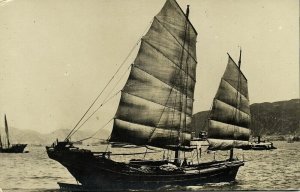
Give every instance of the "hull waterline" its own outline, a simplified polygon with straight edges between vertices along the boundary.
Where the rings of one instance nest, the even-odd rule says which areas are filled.
[[[27,144],[15,144],[7,148],[0,148],[0,153],[23,153],[25,148],[26,148]]]
[[[155,162],[144,164],[126,163],[116,162],[105,157],[105,153],[101,154],[95,154],[88,150],[73,149],[71,150],[57,150],[47,147],[48,156],[52,159],[57,161],[67,168],[77,181],[80,182],[83,188],[88,190],[113,191],[137,189],[150,190],[158,189],[162,187],[170,185],[181,186],[185,186],[198,185],[206,183],[230,182],[235,180],[239,167],[245,164],[241,161],[231,161],[213,162],[187,166],[171,171],[167,171],[159,169],[158,162]],[[159,162],[162,166],[169,163],[161,161]],[[157,165],[150,165],[154,163]]]

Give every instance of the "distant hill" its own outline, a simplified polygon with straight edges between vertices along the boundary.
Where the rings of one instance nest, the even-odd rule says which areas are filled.
[[[281,101],[270,103],[269,102],[259,103],[252,104],[250,107],[252,119],[251,128],[253,136],[262,135],[278,135],[295,134],[300,135],[300,99],[293,99],[288,101]],[[201,129],[207,131],[207,125],[206,120],[209,114],[209,111],[203,111],[197,113],[193,115],[192,122],[192,126],[197,135]]]
[[[9,127],[9,131],[11,143],[15,143],[38,144],[47,145],[53,143],[56,139],[63,140],[67,136],[70,131],[69,129],[58,129],[50,133],[46,134],[40,133],[36,131],[32,130],[25,130],[12,127]],[[82,139],[87,138],[94,134],[94,131],[79,130],[75,135],[71,137],[72,142],[73,141],[77,141]],[[94,137],[97,138],[101,139],[105,139],[107,138],[109,134],[107,130],[103,130],[102,134],[98,134]],[[1,127],[2,139],[3,141],[4,135],[4,129],[5,128]],[[95,140],[94,140],[90,142],[95,142]]]
[[[251,129],[254,136],[261,135],[278,135],[295,134],[300,135],[300,99],[295,99],[287,101],[282,101],[270,103],[267,102],[263,103],[255,103],[250,106],[252,117],[252,122]],[[10,135],[11,143],[44,144],[42,145],[50,144],[56,140],[57,137],[60,140],[64,139],[70,131],[69,129],[59,129],[47,134],[43,134],[33,130],[26,130],[10,127],[9,126]],[[193,115],[192,122],[192,127],[198,134],[200,130],[207,130],[207,126],[205,124],[209,114],[209,111],[203,111]],[[76,141],[92,136],[96,130],[88,131],[83,129],[70,138],[74,141]],[[105,139],[109,136],[110,132],[104,129],[94,136],[100,139]],[[1,127],[2,139],[4,136],[4,129],[5,128]],[[89,142],[95,142],[98,140],[92,140]]]

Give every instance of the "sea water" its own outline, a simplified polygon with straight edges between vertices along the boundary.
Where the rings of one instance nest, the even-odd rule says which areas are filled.
[[[207,184],[199,186],[189,186],[185,187],[173,186],[165,186],[161,191],[170,190],[198,191],[201,190],[300,190],[300,142],[289,143],[281,141],[273,144],[279,149],[267,151],[250,151],[235,150],[235,156],[246,161],[244,166],[239,169],[235,182],[229,183]],[[45,147],[29,146],[25,149],[30,153],[18,154],[6,154],[0,153],[0,187],[3,191],[16,192],[52,192],[59,191],[57,182],[63,182],[76,184],[76,180],[70,174],[67,169],[57,162],[48,158]],[[214,158],[217,160],[227,158],[227,152],[212,154],[208,154],[205,150],[202,151],[200,161],[206,161]],[[157,154],[148,154],[145,158],[154,158],[162,155],[162,152]],[[98,151],[104,150],[104,146],[92,147]],[[118,158],[124,160],[128,160],[129,156],[119,156],[114,158]],[[143,154],[135,158],[144,158]]]

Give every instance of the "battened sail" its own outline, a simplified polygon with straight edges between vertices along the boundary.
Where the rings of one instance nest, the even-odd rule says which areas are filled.
[[[120,103],[115,117],[113,129],[110,140],[114,142],[124,142],[139,145],[149,145],[166,148],[169,145],[178,145],[179,141],[183,145],[189,145],[191,137],[191,120],[193,108],[193,101],[196,73],[196,39],[197,33],[188,19],[175,0],[167,0],[161,11],[155,16],[152,24],[148,32],[142,39],[139,51],[126,84],[122,91]]]
[[[231,57],[229,56],[228,64],[220,83],[218,90],[214,99],[212,110],[208,122],[208,140],[210,145],[208,149],[215,150],[227,150],[233,148],[238,148],[248,144],[250,133],[249,129],[251,120],[250,113],[248,90],[247,80],[241,71],[239,66],[235,63]]]

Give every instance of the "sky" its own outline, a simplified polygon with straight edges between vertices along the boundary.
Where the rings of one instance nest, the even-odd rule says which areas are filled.
[[[29,129],[46,133],[62,128],[72,128],[111,78],[119,66],[127,56],[133,47],[133,52],[125,62],[120,72],[125,75],[112,93],[117,93],[123,86],[128,75],[127,67],[133,62],[139,47],[137,43],[150,25],[153,18],[161,9],[165,0],[50,0],[13,0],[5,1],[1,0],[0,8],[0,115],[7,114],[9,125],[20,129]],[[186,10],[186,5],[190,4],[190,19],[198,32],[197,45],[197,81],[195,91],[194,113],[210,109],[212,102],[228,60],[227,52],[231,55],[234,60],[238,61],[240,47],[242,47],[242,64],[241,69],[248,79],[250,103],[271,102],[299,98],[299,0],[177,0],[182,9]],[[82,127],[88,130],[97,130],[113,117],[118,105],[119,97],[117,94]],[[102,103],[110,89],[96,102],[94,110]],[[117,75],[113,85],[117,82],[121,75]],[[1,117],[0,126],[4,124]]]

